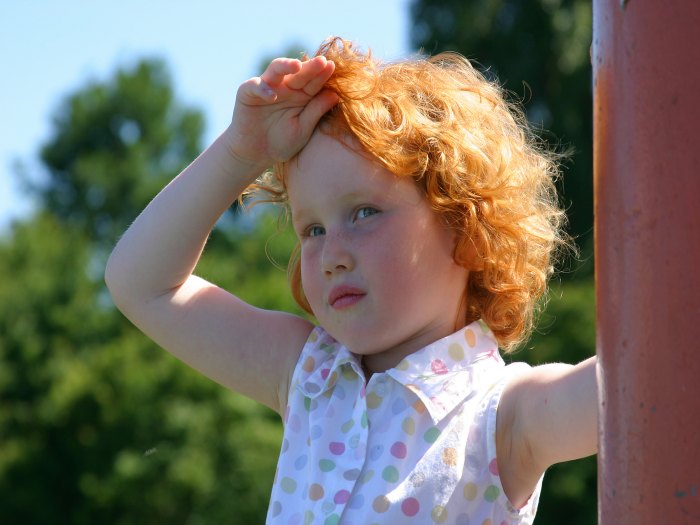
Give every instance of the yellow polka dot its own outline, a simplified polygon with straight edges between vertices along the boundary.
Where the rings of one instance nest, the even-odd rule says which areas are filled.
[[[405,359],[403,359],[395,368],[398,370],[403,371],[407,370],[409,367],[409,362]]]
[[[448,347],[448,353],[453,360],[458,362],[464,360],[464,349],[460,344],[454,343]]]
[[[313,501],[317,501],[323,498],[324,494],[324,489],[320,484],[314,483],[309,488],[309,498]]]
[[[280,485],[283,491],[289,494],[295,493],[297,487],[297,483],[294,479],[287,477],[283,477],[280,482]]]
[[[455,466],[457,463],[458,455],[456,449],[449,447],[442,450],[442,459],[445,464],[449,466]]]
[[[441,524],[446,522],[448,517],[448,512],[446,508],[442,506],[438,505],[438,506],[434,507],[431,513],[432,520],[436,523]]]
[[[415,422],[412,417],[407,417],[403,420],[402,424],[402,428],[405,433],[409,435],[414,435],[415,431]]]
[[[382,398],[378,396],[375,392],[370,392],[366,397],[366,399],[367,407],[371,409],[377,408],[382,402]]]
[[[476,498],[478,493],[478,489],[476,484],[472,482],[468,482],[470,483],[465,484],[463,491],[465,499],[469,501],[474,501]]]
[[[310,355],[305,361],[303,365],[303,370],[307,372],[311,372],[314,370],[315,366],[315,360]]]
[[[492,522],[490,518],[485,519],[482,523],[482,525],[491,525]]]
[[[476,336],[472,330],[468,328],[465,332],[465,338],[467,343],[470,347],[474,347],[476,344]]]
[[[334,371],[330,376],[328,383],[329,386],[334,386],[338,378],[338,375],[337,371]]]
[[[376,513],[383,513],[387,511],[390,505],[389,499],[384,495],[380,495],[374,499],[372,506]]]
[[[317,332],[316,331],[312,331],[308,338],[308,341],[312,343],[316,341],[318,338]]]

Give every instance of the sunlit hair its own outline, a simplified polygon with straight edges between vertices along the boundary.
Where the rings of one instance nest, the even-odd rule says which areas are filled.
[[[458,233],[453,259],[470,270],[466,291],[466,323],[482,318],[495,334],[502,349],[509,352],[530,335],[538,301],[545,293],[558,248],[569,245],[562,228],[565,216],[558,203],[554,182],[558,174],[557,156],[541,147],[531,132],[521,109],[506,101],[501,87],[486,79],[461,55],[449,53],[384,64],[340,38],[332,38],[323,43],[317,53],[335,62],[335,72],[325,87],[338,93],[340,101],[320,122],[320,130],[349,146],[362,149],[394,175],[412,177],[423,190],[429,202],[447,226]],[[260,180],[258,187],[266,190],[272,201],[286,202],[285,173],[291,160],[275,167]],[[302,287],[298,244],[288,268],[293,297],[303,309],[313,314]]]

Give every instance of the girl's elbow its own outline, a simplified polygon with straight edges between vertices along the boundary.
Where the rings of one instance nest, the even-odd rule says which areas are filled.
[[[128,270],[118,256],[113,252],[109,258],[105,267],[104,276],[104,282],[114,304],[119,310],[124,311],[129,307],[130,302],[132,302],[135,295],[135,285],[133,281],[133,273]]]

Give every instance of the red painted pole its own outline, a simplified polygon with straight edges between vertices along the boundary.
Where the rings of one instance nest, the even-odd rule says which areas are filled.
[[[602,525],[671,525],[700,524],[700,0],[594,0],[594,39],[592,56],[594,72],[594,129],[596,270],[600,411],[599,480],[599,517]]]

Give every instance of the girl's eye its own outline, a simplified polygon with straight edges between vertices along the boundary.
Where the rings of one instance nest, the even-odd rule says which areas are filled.
[[[355,215],[355,219],[361,219],[379,213],[377,209],[376,209],[372,207],[366,206],[359,209],[358,209]]]
[[[325,234],[325,229],[322,227],[318,225],[313,225],[309,227],[304,231],[304,236],[307,237],[314,237]]]

